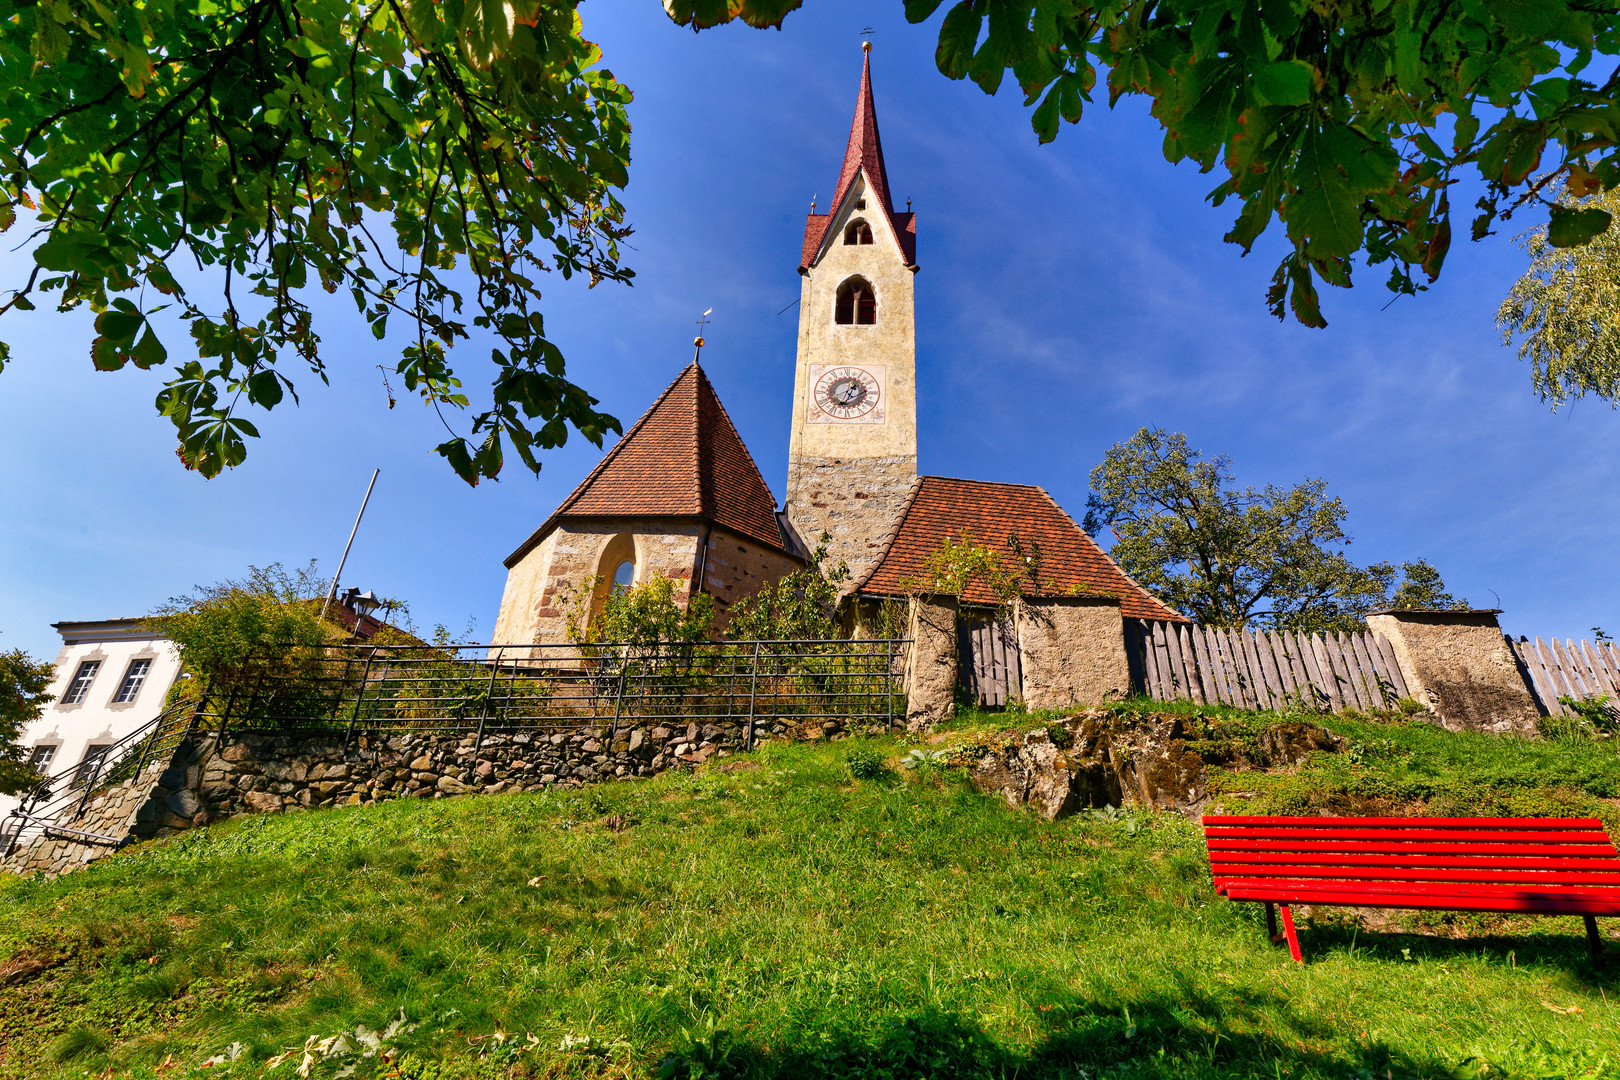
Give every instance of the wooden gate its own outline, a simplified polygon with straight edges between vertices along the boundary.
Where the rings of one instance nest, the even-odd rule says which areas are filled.
[[[958,618],[959,677],[961,684],[980,707],[1002,707],[1021,697],[1021,668],[1016,633],[1010,619],[1004,616],[998,619],[988,616],[965,615]]]

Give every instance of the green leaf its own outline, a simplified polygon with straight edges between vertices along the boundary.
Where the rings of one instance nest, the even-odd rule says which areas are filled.
[[[1309,104],[1314,83],[1314,70],[1310,64],[1297,60],[1291,60],[1267,64],[1255,70],[1253,78],[1256,97],[1261,105],[1294,106]]]
[[[912,23],[918,23],[927,19],[941,4],[943,0],[905,0],[904,9],[907,20]]]
[[[1547,236],[1549,244],[1558,248],[1570,248],[1584,245],[1608,230],[1612,222],[1611,214],[1601,209],[1593,208],[1574,208],[1555,204],[1551,209]]]
[[[139,369],[146,369],[165,362],[167,358],[167,351],[153,332],[149,324],[140,339],[129,352],[129,357]]]
[[[981,29],[983,18],[974,0],[961,0],[947,14],[941,26],[936,54],[936,66],[941,73],[952,79],[961,79],[968,76]]]
[[[267,409],[272,408],[282,400],[283,394],[280,378],[272,371],[258,371],[247,379],[249,398],[256,404]]]
[[[135,335],[144,323],[144,317],[138,311],[132,314],[126,310],[108,308],[95,319],[95,328],[100,335],[121,342],[128,343],[133,341]]]
[[[1333,124],[1311,128],[1303,135],[1292,178],[1293,191],[1284,199],[1282,207],[1290,236],[1313,259],[1327,259],[1352,255],[1361,245],[1363,234],[1363,203],[1370,192],[1394,184],[1395,157],[1346,126]]]

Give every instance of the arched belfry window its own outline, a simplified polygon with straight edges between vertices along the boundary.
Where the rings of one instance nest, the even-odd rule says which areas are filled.
[[[838,288],[835,309],[835,321],[840,324],[872,325],[876,323],[877,302],[871,284],[859,276],[847,279]]]
[[[871,245],[874,241],[872,229],[865,220],[856,219],[847,226],[844,232],[843,241],[844,245]]]

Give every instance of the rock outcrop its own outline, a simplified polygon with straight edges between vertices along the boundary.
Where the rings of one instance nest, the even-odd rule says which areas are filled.
[[[1267,769],[1301,764],[1312,751],[1338,752],[1343,740],[1317,725],[1301,721],[1270,726],[1250,738],[1226,740],[1203,738],[1188,730],[1187,718],[1171,714],[1119,714],[1096,709],[997,739],[975,760],[965,761],[979,790],[997,794],[1014,806],[1027,805],[1051,821],[1081,809],[1130,804],[1197,815],[1207,801],[1206,767]]]

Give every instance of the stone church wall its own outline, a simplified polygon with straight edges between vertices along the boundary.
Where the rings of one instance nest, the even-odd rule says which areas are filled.
[[[719,610],[718,624],[723,628],[725,621],[724,609],[738,600],[755,594],[763,587],[801,568],[803,563],[779,551],[721,529],[715,529],[709,534],[706,557],[703,561],[703,590],[716,599]]]
[[[555,526],[549,535],[510,570],[493,637],[496,642],[565,644],[570,595],[594,575],[611,577],[614,567],[603,566],[603,557],[614,538],[626,534],[633,539],[639,581],[661,575],[677,581],[676,599],[684,605],[696,565],[703,527],[699,522],[676,523],[665,520],[567,520]]]
[[[915,457],[865,458],[820,458],[803,456],[792,459],[793,485],[788,513],[802,540],[813,549],[823,533],[830,534],[829,561],[832,566],[843,560],[852,572],[847,584],[851,589],[882,556],[884,539],[903,509],[916,474]]]

